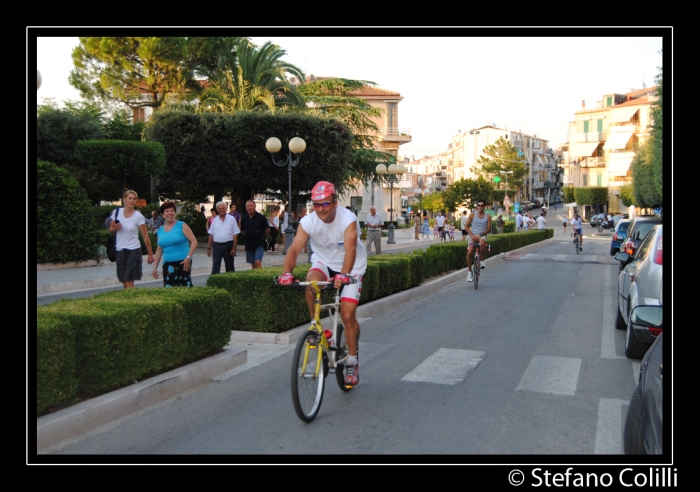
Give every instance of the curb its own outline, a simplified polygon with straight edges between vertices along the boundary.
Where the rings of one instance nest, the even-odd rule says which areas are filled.
[[[154,377],[111,392],[42,417],[37,418],[37,449],[44,447],[112,421],[126,414],[174,396],[184,391],[211,380],[214,376],[247,363],[247,351],[242,349],[229,349],[224,352],[200,361],[195,362]]]

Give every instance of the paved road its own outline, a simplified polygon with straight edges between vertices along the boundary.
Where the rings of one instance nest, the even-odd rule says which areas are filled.
[[[620,454],[620,426],[634,383],[635,363],[622,356],[622,333],[613,329],[615,263],[603,253],[609,248],[609,238],[590,238],[588,255],[568,254],[569,240],[562,234],[539,247],[487,267],[476,292],[464,280],[362,320],[361,363],[361,386],[347,394],[341,393],[330,379],[319,417],[311,424],[299,423],[291,407],[288,378],[292,346],[277,346],[266,355],[215,378],[214,382],[42,451],[63,454],[294,454],[326,452],[332,454],[461,454]],[[255,344],[245,344],[255,353]]]

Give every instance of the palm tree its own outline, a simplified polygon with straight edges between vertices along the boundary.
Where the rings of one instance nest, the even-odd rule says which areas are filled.
[[[198,109],[201,112],[224,112],[247,111],[269,111],[275,113],[275,99],[271,92],[264,87],[254,85],[244,79],[242,66],[237,68],[237,76],[235,80],[230,71],[225,73],[225,82],[213,81],[211,86],[203,90],[201,96],[201,102]]]
[[[245,38],[238,44],[237,51],[238,62],[243,71],[243,78],[252,85],[263,87],[275,96],[276,106],[291,106],[301,108],[305,107],[305,100],[302,94],[289,81],[285,76],[290,75],[297,77],[302,82],[305,78],[303,72],[293,64],[281,60],[282,56],[286,55],[286,51],[268,41],[259,49]]]

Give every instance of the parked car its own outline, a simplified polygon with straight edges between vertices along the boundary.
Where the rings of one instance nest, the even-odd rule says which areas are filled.
[[[629,263],[618,276],[618,306],[615,323],[616,329],[626,329],[625,348],[625,354],[628,358],[637,359],[642,358],[655,339],[662,332],[661,328],[634,327],[630,320],[630,313],[637,305],[661,305],[663,262],[663,224],[657,224],[649,232],[639,246],[630,261],[630,255],[625,251],[618,252],[615,256],[616,260]]]
[[[593,227],[597,227],[602,224],[605,220],[605,213],[601,213],[593,215],[590,219],[589,224]]]
[[[625,241],[621,246],[620,251],[624,251],[630,254],[628,261],[620,261],[620,270],[621,272],[631,260],[636,250],[649,231],[657,224],[662,224],[662,218],[655,216],[635,216],[627,231],[627,235]]]
[[[625,454],[663,454],[663,333],[661,333],[651,347],[646,353],[640,365],[639,380],[630,400],[625,420],[623,432],[623,446]],[[632,325],[647,328],[662,328],[662,306],[637,306],[631,313]]]
[[[613,234],[610,251],[610,255],[615,255],[620,249],[626,237],[628,228],[632,220],[626,219],[622,219],[618,221]]]
[[[533,206],[532,202],[525,200],[520,202],[521,208],[521,209],[525,211],[529,210],[533,208]]]
[[[613,218],[614,227],[616,227],[619,221],[623,219],[629,219],[629,214],[616,214],[618,215],[614,215]]]

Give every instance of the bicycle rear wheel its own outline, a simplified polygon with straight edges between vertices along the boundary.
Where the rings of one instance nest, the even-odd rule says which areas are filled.
[[[349,351],[344,329],[344,326],[339,322],[337,327],[336,342],[336,346],[337,348],[335,356],[337,360],[343,359],[349,355]],[[346,369],[346,364],[342,363],[337,366],[335,371],[337,383],[340,389],[344,392],[348,392],[351,388],[346,387],[345,383]]]
[[[294,408],[298,416],[302,421],[309,422],[313,420],[319,411],[323,396],[325,380],[328,368],[328,363],[319,341],[320,334],[314,331],[307,331],[298,341],[294,353],[291,380],[292,397]],[[323,365],[317,371],[318,363]]]

